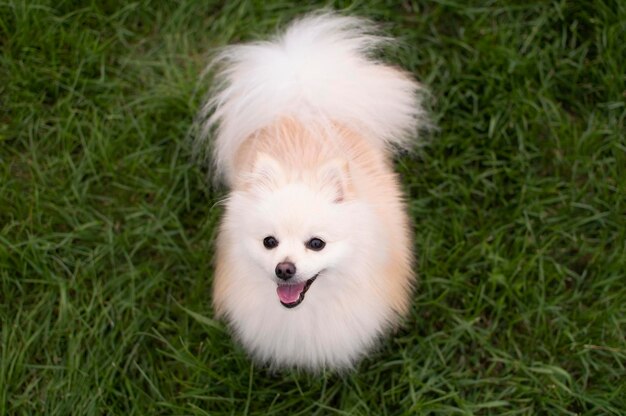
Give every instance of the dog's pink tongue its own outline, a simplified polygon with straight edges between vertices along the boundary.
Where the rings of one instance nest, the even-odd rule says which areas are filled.
[[[280,301],[286,304],[290,304],[298,301],[301,293],[304,289],[306,282],[296,284],[292,285],[278,285],[276,290]]]

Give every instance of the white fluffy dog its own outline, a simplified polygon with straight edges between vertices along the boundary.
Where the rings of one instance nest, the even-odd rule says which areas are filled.
[[[411,229],[391,160],[394,148],[411,148],[424,118],[420,104],[421,88],[408,74],[371,56],[382,42],[390,41],[373,33],[371,24],[365,20],[326,13],[310,15],[292,23],[284,33],[268,42],[229,46],[211,63],[217,67],[216,86],[202,111],[202,144],[211,138],[216,172],[231,187],[218,239],[213,299],[216,314],[225,319],[247,351],[257,360],[278,367],[295,367],[310,370],[351,368],[408,311],[414,280]]]

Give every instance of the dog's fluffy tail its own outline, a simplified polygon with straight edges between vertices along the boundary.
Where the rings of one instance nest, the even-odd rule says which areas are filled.
[[[291,117],[301,122],[315,124],[337,122],[358,132],[377,146],[411,148],[424,121],[424,113],[421,105],[422,89],[408,74],[381,62],[373,56],[380,45],[390,39],[376,35],[370,22],[359,18],[339,16],[331,13],[308,15],[292,23],[285,32],[270,41],[230,46],[222,50],[214,59],[209,69],[217,69],[214,86],[199,115],[199,133],[197,145],[204,149],[209,141],[213,149],[213,160],[218,176],[224,175],[229,183],[232,178],[232,165],[236,151],[245,140],[260,129],[283,117]]]

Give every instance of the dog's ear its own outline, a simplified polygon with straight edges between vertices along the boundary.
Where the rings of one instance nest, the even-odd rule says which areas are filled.
[[[256,158],[251,170],[243,178],[245,183],[254,186],[266,186],[270,187],[279,183],[284,177],[285,173],[279,162],[269,154],[260,151],[256,156]]]
[[[318,172],[318,177],[323,186],[329,188],[333,194],[333,202],[340,203],[346,200],[350,194],[352,189],[351,185],[349,165],[346,161],[339,159],[333,159],[322,166]]]

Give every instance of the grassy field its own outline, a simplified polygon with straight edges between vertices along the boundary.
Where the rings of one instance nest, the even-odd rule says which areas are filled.
[[[292,17],[325,4],[251,1],[206,1],[150,2],[7,0],[0,4],[0,415],[11,414],[370,415],[446,414],[465,415],[626,415],[626,4],[622,1],[456,1],[342,1],[329,6],[375,19],[403,42],[388,52],[389,60],[407,67],[433,91],[429,106],[439,128],[416,154],[397,159],[415,226],[420,285],[405,326],[351,374],[311,376],[292,372],[273,374],[253,364],[233,342],[223,324],[211,318],[212,244],[221,209],[214,204],[225,191],[208,189],[203,168],[193,163],[186,135],[210,79],[197,81],[212,47],[271,34]]]

